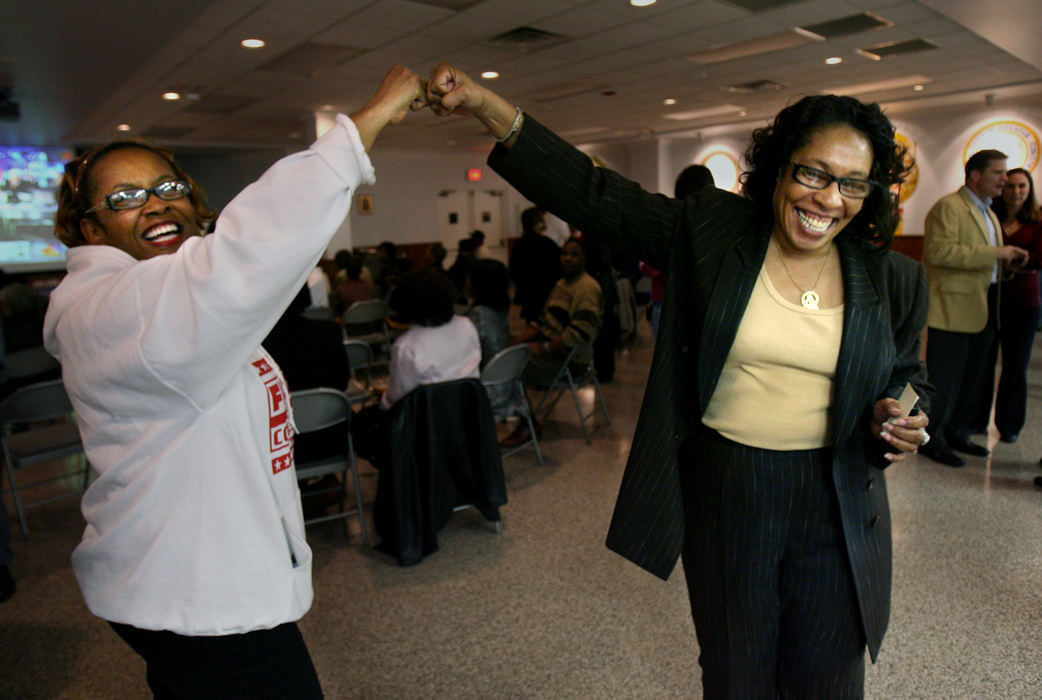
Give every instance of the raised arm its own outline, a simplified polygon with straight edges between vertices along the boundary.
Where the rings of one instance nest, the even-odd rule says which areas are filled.
[[[489,164],[525,197],[581,230],[595,231],[606,239],[613,250],[646,261],[664,271],[669,269],[669,251],[675,234],[690,227],[679,226],[680,218],[694,210],[677,200],[643,190],[640,185],[606,168],[599,167],[587,156],[530,117],[525,117],[518,107],[481,85],[453,66],[441,64],[432,71],[427,85],[427,98],[432,110],[439,115],[459,114],[473,116],[486,126],[499,143],[490,156]]]

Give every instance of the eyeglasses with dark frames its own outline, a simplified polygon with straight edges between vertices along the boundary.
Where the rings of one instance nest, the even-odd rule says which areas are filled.
[[[873,187],[878,186],[877,182],[865,179],[837,177],[825,171],[805,165],[790,162],[792,169],[792,177],[799,183],[807,187],[818,190],[826,189],[834,182],[838,183],[838,188],[841,195],[855,199],[864,199],[871,194]]]
[[[174,179],[162,182],[151,188],[131,188],[122,190],[106,195],[104,201],[88,209],[85,213],[90,213],[106,207],[118,211],[138,208],[145,205],[150,195],[154,195],[161,200],[168,201],[177,200],[189,195],[192,190],[191,185],[185,180]]]

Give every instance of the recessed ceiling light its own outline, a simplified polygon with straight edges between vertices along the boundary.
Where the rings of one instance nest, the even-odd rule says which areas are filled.
[[[638,7],[644,7],[649,6],[655,4],[657,0],[630,0],[631,6]]]
[[[481,73],[481,77],[485,79],[494,79],[499,77],[499,73],[495,71],[486,71]]]
[[[120,123],[122,124],[117,125],[116,129],[122,132],[126,132],[131,130],[131,126],[130,125],[125,123]]]
[[[835,57],[830,57],[825,60],[825,64],[832,65],[839,64],[843,62],[843,58],[834,56]]]
[[[924,85],[918,84],[913,86],[913,91],[923,91],[924,89]]]
[[[163,93],[162,98],[168,101],[175,101],[181,99],[181,93],[174,91],[171,91]]]
[[[248,49],[257,49],[265,47],[265,41],[261,39],[253,38],[248,38],[250,39],[245,39],[240,42],[241,46]]]
[[[677,100],[673,98],[668,98],[663,101],[664,106],[665,105],[672,105],[676,104]]]

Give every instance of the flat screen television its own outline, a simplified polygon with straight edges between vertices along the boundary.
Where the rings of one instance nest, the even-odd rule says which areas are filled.
[[[59,270],[65,268],[66,248],[54,236],[54,219],[57,208],[56,191],[64,171],[64,163],[74,156],[70,149],[0,146],[0,267],[4,272],[13,273]]]

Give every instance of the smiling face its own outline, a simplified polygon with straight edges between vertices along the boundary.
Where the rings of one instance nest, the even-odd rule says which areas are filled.
[[[162,200],[151,194],[143,207],[116,211],[103,206],[80,222],[81,232],[89,244],[113,246],[140,260],[175,252],[187,238],[201,234],[192,202],[189,196],[174,200]],[[91,172],[89,187],[93,202],[104,203],[105,196],[124,189],[139,188],[151,188],[165,181],[179,179],[166,159],[146,149],[131,148],[112,151],[95,164]]]
[[[837,182],[832,182],[824,189],[816,190],[801,184],[792,177],[792,166],[785,165],[779,175],[772,200],[774,219],[772,232],[782,249],[789,254],[827,252],[831,241],[860,211],[865,201],[840,195]],[[812,133],[807,143],[793,152],[790,158],[790,162],[819,169],[839,178],[868,179],[873,162],[873,153],[870,141],[863,133],[847,125],[836,125],[822,128]]]
[[[1008,175],[1007,180],[1003,189],[1002,196],[1009,212],[1017,212],[1025,203],[1031,193],[1031,184],[1029,179],[1024,173],[1018,172],[1014,172]]]

